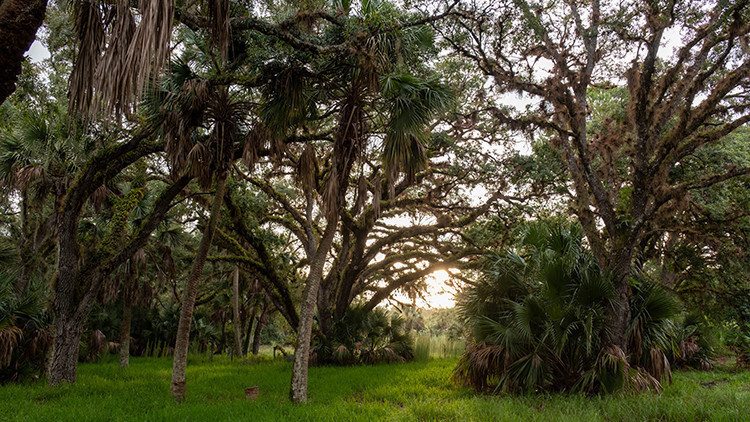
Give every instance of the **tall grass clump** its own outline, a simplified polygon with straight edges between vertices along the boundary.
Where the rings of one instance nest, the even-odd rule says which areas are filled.
[[[414,354],[414,360],[420,362],[424,362],[430,360],[431,350],[431,335],[427,334],[422,334],[415,337]]]

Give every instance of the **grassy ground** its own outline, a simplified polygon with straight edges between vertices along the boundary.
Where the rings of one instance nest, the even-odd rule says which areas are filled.
[[[732,421],[750,420],[750,372],[677,372],[674,383],[660,395],[648,394],[624,397],[546,396],[504,397],[479,396],[466,389],[453,385],[449,378],[456,359],[441,359],[397,365],[342,368],[328,367],[310,368],[310,400],[307,406],[294,406],[287,401],[291,364],[281,361],[232,362],[223,357],[207,363],[202,357],[193,357],[188,365],[187,401],[180,405],[172,403],[169,391],[171,359],[133,358],[129,370],[119,370],[115,361],[80,365],[77,384],[52,389],[42,384],[0,386],[0,420],[81,421],[95,420],[138,421],[182,420],[214,422],[236,420],[265,421],[423,420],[596,421],[640,421],[647,420],[680,421],[707,420]],[[253,385],[260,386],[260,396],[256,402],[244,400],[244,388]]]

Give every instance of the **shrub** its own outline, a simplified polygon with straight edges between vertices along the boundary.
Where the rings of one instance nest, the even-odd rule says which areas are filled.
[[[43,284],[33,283],[28,292],[19,298],[15,293],[13,286],[13,277],[9,274],[1,274],[0,279],[0,383],[19,381],[30,378],[42,373],[44,368],[44,358],[53,338],[52,319],[47,311],[48,291]]]
[[[750,323],[745,323],[740,325],[736,325],[733,330],[730,331],[726,341],[729,348],[736,354],[736,365],[741,368],[750,369]]]
[[[414,359],[413,340],[402,317],[380,308],[367,311],[362,307],[356,306],[349,309],[344,318],[334,323],[331,338],[326,338],[319,331],[313,341],[313,362],[317,364],[333,364],[342,365],[404,362]]]
[[[612,293],[612,283],[603,276],[591,253],[585,247],[580,227],[570,222],[533,222],[525,227],[515,249],[486,253],[482,277],[463,292],[458,303],[461,317],[470,330],[472,343],[454,371],[456,380],[479,391],[493,390],[500,392],[567,391],[611,392],[629,388],[640,390],[661,388],[660,381],[671,376],[667,352],[674,348],[671,319],[679,309],[675,301],[660,288],[644,279],[632,282],[633,294],[631,305],[632,320],[628,334],[629,346],[633,352],[629,360],[617,346],[603,344],[602,339],[606,321],[604,309]]]

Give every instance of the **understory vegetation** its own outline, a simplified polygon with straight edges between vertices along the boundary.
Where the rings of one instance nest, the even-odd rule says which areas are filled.
[[[663,382],[671,381],[671,367],[691,365],[708,369],[711,347],[694,317],[677,315],[682,311],[678,301],[655,282],[640,274],[631,280],[630,321],[628,329],[628,356],[620,348],[603,344],[600,334],[605,328],[605,307],[613,292],[611,282],[598,266],[584,242],[580,227],[573,223],[538,221],[525,224],[519,230],[516,245],[511,249],[487,254],[482,278],[465,289],[458,303],[459,313],[471,331],[471,345],[458,364],[455,374],[457,380],[480,391],[513,392],[565,391],[594,393],[599,392],[661,390]]]

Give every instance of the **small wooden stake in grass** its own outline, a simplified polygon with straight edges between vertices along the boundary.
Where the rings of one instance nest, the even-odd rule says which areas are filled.
[[[258,398],[259,392],[259,386],[253,386],[245,389],[245,395],[246,399],[251,399],[254,401]]]

